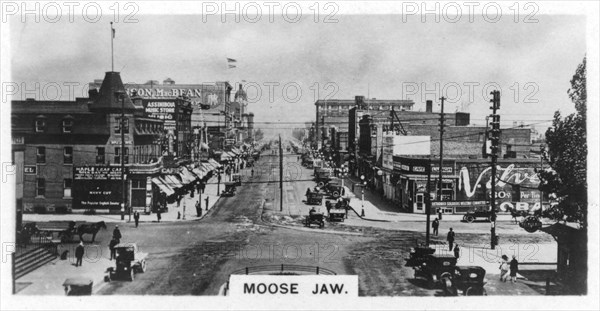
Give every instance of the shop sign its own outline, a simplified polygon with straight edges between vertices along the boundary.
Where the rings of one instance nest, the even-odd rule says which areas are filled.
[[[12,144],[15,145],[24,145],[24,137],[22,136],[13,136],[12,139]]]
[[[83,167],[73,167],[74,180],[112,180],[121,179],[121,167],[104,167],[88,166]]]
[[[37,173],[37,166],[33,165],[25,165],[24,168],[24,174],[32,175],[36,175]]]

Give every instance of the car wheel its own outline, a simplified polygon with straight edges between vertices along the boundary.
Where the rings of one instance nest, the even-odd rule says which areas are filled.
[[[470,287],[465,291],[465,295],[468,296],[479,296],[484,295],[488,293],[486,293],[484,294],[485,290],[481,287]]]
[[[135,274],[134,269],[130,269],[129,274],[130,281],[134,281],[135,277]]]
[[[140,266],[140,272],[143,273],[146,271],[146,262],[145,260],[143,261],[142,262]]]
[[[333,197],[336,198],[338,198],[340,194],[339,193],[338,191],[334,191],[333,193]]]
[[[467,216],[466,217],[466,221],[470,223],[472,223],[475,219],[473,216],[469,215]]]

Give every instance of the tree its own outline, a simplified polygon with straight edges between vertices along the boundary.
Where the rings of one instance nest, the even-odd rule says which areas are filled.
[[[264,134],[262,130],[260,129],[256,129],[254,133],[254,136],[255,140],[259,141],[260,140],[264,138]]]
[[[551,168],[540,173],[540,190],[556,195],[558,203],[545,211],[545,216],[553,219],[579,223],[582,228],[587,228],[587,152],[586,129],[586,105],[587,101],[586,84],[586,57],[578,67],[571,81],[571,87],[567,92],[569,96],[575,105],[576,112],[563,118],[558,110],[554,115],[553,125],[546,132],[546,138],[547,148],[544,153],[544,159],[549,163]]]

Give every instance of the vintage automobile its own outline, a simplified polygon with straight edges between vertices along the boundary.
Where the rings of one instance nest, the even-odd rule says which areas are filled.
[[[415,279],[419,277],[424,278],[427,282],[428,288],[434,288],[441,281],[443,277],[452,277],[456,264],[457,259],[453,255],[447,254],[437,254],[429,254],[425,256],[425,260],[419,265],[413,266]]]
[[[311,192],[307,192],[306,197],[307,195],[307,204],[312,205],[321,205],[323,201],[325,194],[324,194],[320,192],[313,191]]]
[[[240,174],[232,174],[231,177],[231,181],[235,183],[236,186],[241,186],[242,184],[242,179]]]
[[[328,195],[334,198],[338,198],[344,194],[344,190],[342,186],[341,185],[341,180],[338,178],[331,178],[324,186],[323,188]]]
[[[224,185],[225,188],[220,195],[228,197],[233,196],[235,195],[236,187],[236,183],[234,182],[225,182]]]
[[[82,277],[75,277],[73,278],[67,278],[62,285],[63,285],[65,292],[66,296],[73,296],[92,295],[93,282],[91,279]]]
[[[314,179],[316,181],[318,186],[321,187],[325,186],[331,179],[331,169],[325,168],[315,168]]]
[[[457,296],[459,290],[463,292],[463,294],[467,296],[478,295],[488,295],[484,287],[485,283],[484,280],[486,271],[482,267],[476,266],[456,266],[453,272],[450,276],[447,275],[443,276],[441,281],[447,295],[453,296]]]
[[[124,278],[133,281],[136,273],[144,273],[146,270],[146,258],[148,254],[146,253],[139,252],[136,243],[120,243],[115,246],[116,260],[116,267],[112,267],[108,269],[108,274],[105,281],[110,281],[115,278]]]
[[[335,221],[339,221],[343,222],[345,220],[346,210],[344,209],[337,208],[333,208],[328,211],[329,216],[328,219],[331,222]]]
[[[410,257],[406,259],[406,263],[405,266],[410,267],[418,267],[425,263],[427,259],[427,256],[433,254],[436,250],[425,245],[424,244],[420,245],[417,244],[414,248],[411,249],[409,256]]]
[[[322,213],[318,213],[314,212],[316,213],[309,213],[309,215],[305,217],[304,226],[309,227],[313,224],[317,225],[321,228],[323,228],[325,224],[324,218],[324,214]]]

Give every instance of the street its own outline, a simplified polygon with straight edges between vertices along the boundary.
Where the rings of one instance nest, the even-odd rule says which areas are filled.
[[[113,281],[102,289],[99,294],[148,295],[216,295],[233,271],[250,266],[293,264],[328,268],[339,274],[357,274],[359,278],[359,294],[367,296],[383,296],[408,295],[427,296],[440,294],[441,290],[425,288],[424,284],[412,278],[413,270],[403,265],[416,240],[424,241],[424,233],[404,230],[406,226],[423,227],[423,221],[404,222],[401,226],[394,223],[372,222],[366,223],[353,214],[346,223],[327,224],[323,231],[317,228],[305,229],[300,226],[290,225],[286,227],[272,226],[267,215],[277,215],[294,219],[308,212],[309,207],[302,202],[305,189],[314,185],[310,170],[297,165],[297,155],[286,154],[284,168],[301,168],[299,175],[291,175],[291,169],[284,170],[288,175],[284,183],[283,212],[279,212],[278,156],[264,156],[256,163],[254,176],[247,172],[243,173],[243,184],[235,196],[227,198],[222,197],[201,221],[144,224],[136,229],[131,223],[121,227],[125,241],[137,242],[141,251],[149,253],[148,268],[144,274],[139,274],[134,282],[122,281]],[[469,260],[480,261],[481,251],[487,247],[489,235],[473,233],[460,233],[462,227],[471,226],[481,229],[481,233],[487,233],[489,224],[464,224],[457,221],[452,223],[458,233],[457,238],[465,254],[464,263],[469,264]],[[525,235],[516,233],[504,234],[502,246],[507,253],[523,245],[544,245],[552,243],[551,237],[540,234]],[[100,232],[97,238],[99,245],[106,245],[114,224],[110,224],[108,230]],[[518,287],[523,294],[536,294],[524,284],[499,284],[506,286]],[[443,249],[445,228],[440,230],[440,235],[432,238],[432,243],[441,245]],[[490,268],[487,279],[495,279],[498,272]],[[498,254],[488,255],[495,268]],[[496,290],[488,290],[488,294],[494,294]]]

